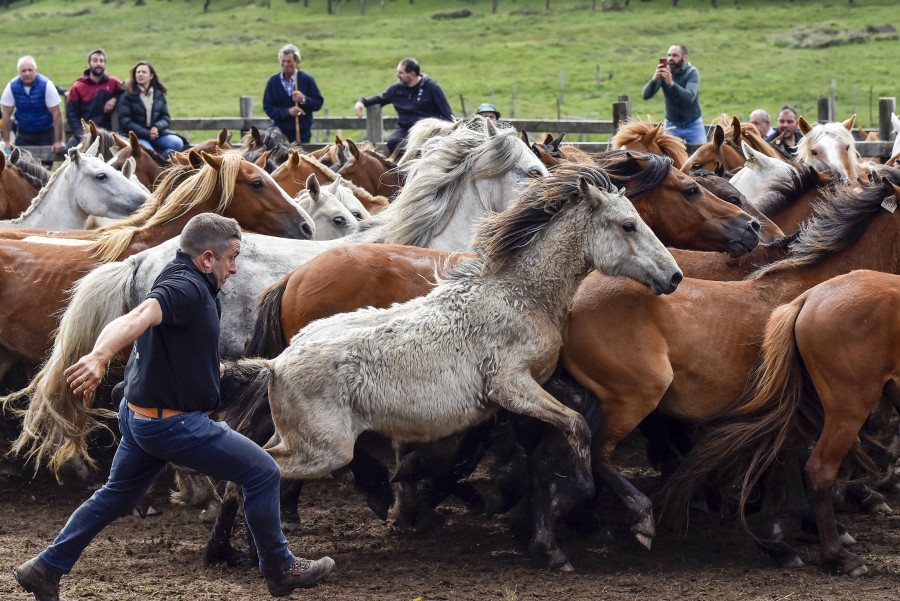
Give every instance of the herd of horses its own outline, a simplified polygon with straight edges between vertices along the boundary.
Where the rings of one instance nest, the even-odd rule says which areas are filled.
[[[88,127],[83,141],[51,176],[19,150],[0,158],[0,255],[0,378],[4,377],[6,429],[15,428],[10,452],[53,472],[97,466],[90,448],[115,414],[110,399],[74,396],[61,374],[91,348],[102,327],[143,301],[160,269],[172,258],[183,223],[202,210],[234,217],[245,231],[238,271],[223,287],[220,354],[227,362],[217,416],[268,449],[284,475],[283,512],[296,515],[302,479],[320,478],[348,465],[374,513],[423,528],[443,498],[455,493],[493,514],[522,503],[528,507],[532,547],[554,570],[574,569],[556,527],[563,518],[594,503],[604,488],[620,499],[635,539],[650,549],[658,527],[652,500],[619,471],[612,452],[634,429],[643,428],[664,482],[658,498],[663,517],[679,524],[702,502],[734,512],[780,567],[803,565],[786,536],[786,522],[797,517],[818,532],[824,569],[857,576],[868,568],[845,544],[852,539],[835,519],[834,494],[865,496],[869,507],[885,507],[877,486],[900,489],[895,455],[900,409],[900,312],[900,172],[897,153],[882,165],[859,159],[851,133],[854,122],[807,124],[795,157],[764,141],[751,125],[724,118],[693,156],[658,124],[623,123],[608,152],[590,154],[549,135],[541,142],[477,116],[452,123],[424,119],[411,132],[407,151],[395,164],[368,145],[342,139],[310,155],[273,132],[249,131],[236,151],[227,132],[166,162],[131,139]],[[207,548],[206,561],[235,560],[230,538],[240,503],[238,489],[228,486]],[[494,490],[479,493],[463,482],[491,453],[510,462],[495,469]],[[394,442],[395,462],[386,466],[382,449]],[[25,388],[14,385],[18,365],[29,375]],[[113,363],[107,380],[120,380],[122,363]]]

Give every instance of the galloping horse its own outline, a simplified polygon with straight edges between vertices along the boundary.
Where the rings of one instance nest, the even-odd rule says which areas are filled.
[[[895,195],[893,187],[871,186],[853,192],[837,187],[833,201],[819,205],[819,214],[805,225],[790,258],[768,266],[746,282],[719,282],[685,279],[682,293],[662,300],[644,295],[640,289],[626,280],[590,274],[577,293],[563,332],[564,344],[560,362],[574,378],[600,399],[603,422],[592,443],[594,468],[599,477],[620,496],[637,519],[631,531],[648,546],[655,532],[650,501],[614,469],[609,454],[654,408],[692,423],[706,418],[738,399],[758,354],[766,321],[774,307],[824,280],[854,268],[870,268],[900,273],[900,218],[880,208],[886,194]]]
[[[403,184],[403,177],[396,164],[373,150],[360,150],[352,140],[347,139],[347,146],[351,156],[341,167],[338,171],[340,175],[374,195],[390,198],[398,194]]]
[[[815,160],[823,161],[838,174],[842,182],[848,185],[857,183],[859,156],[852,133],[852,128],[856,118],[855,114],[842,123],[821,123],[811,127],[805,120],[800,120],[800,128],[803,133],[803,137],[797,145],[797,161],[809,163]]]
[[[849,452],[859,453],[857,436],[881,397],[900,410],[900,397],[896,379],[900,362],[898,311],[900,307],[900,276],[867,270],[859,270],[822,282],[774,311],[767,325],[761,365],[745,398],[711,424],[673,477],[670,495],[678,506],[688,500],[697,484],[705,481],[710,474],[728,468],[735,473],[741,518],[750,492],[774,463],[783,461],[784,448],[791,437],[800,435],[803,443],[817,439],[805,469],[822,548],[822,562],[829,569],[855,576],[868,570],[860,558],[843,547],[837,531],[833,504],[834,484],[844,458]]]
[[[32,200],[42,188],[43,184],[37,185],[39,183],[35,178],[19,168],[8,160],[5,152],[0,152],[0,192],[0,219],[10,219],[18,217],[22,212],[28,208]]]
[[[569,299],[586,273],[593,268],[637,279],[657,294],[673,292],[682,276],[669,254],[600,170],[586,166],[566,165],[544,180],[536,181],[507,212],[487,218],[475,238],[479,256],[460,263],[429,295],[389,309],[366,309],[317,321],[295,337],[290,347],[275,360],[241,360],[237,366],[259,374],[244,396],[256,404],[267,394],[278,433],[267,447],[287,478],[320,478],[350,461],[357,434],[373,429],[399,440],[430,441],[476,424],[501,408],[541,419],[563,431],[573,453],[578,487],[584,495],[592,490],[584,418],[563,406],[539,386],[553,372],[560,343],[559,328],[565,317]]]
[[[639,121],[630,121],[626,123],[620,123],[618,130],[610,141],[610,148],[615,149],[623,149],[649,153],[666,156],[672,159],[676,169],[682,169],[688,159],[685,143],[679,138],[666,134],[663,121],[655,126],[651,124]],[[714,171],[714,166],[708,171]]]
[[[223,290],[223,315],[220,339],[220,354],[224,357],[238,357],[250,336],[251,316],[257,294],[269,284],[303,262],[329,248],[348,241],[410,242],[443,247],[468,247],[472,223],[490,212],[504,209],[522,184],[548,173],[512,129],[499,131],[488,121],[480,131],[466,128],[429,142],[422,157],[410,166],[408,185],[387,210],[361,223],[361,231],[339,241],[301,242],[250,234],[244,235],[241,257],[241,276],[230,279]],[[144,298],[160,269],[170,260],[178,241],[172,240],[121,262],[96,268],[79,282],[64,313],[51,356],[26,389],[6,398],[30,397],[28,416],[31,430],[23,431],[21,445],[26,446],[45,433],[53,440],[69,439],[61,452],[54,452],[50,467],[56,471],[69,458],[78,453],[90,461],[83,436],[77,435],[97,425],[85,408],[60,413],[59,408],[77,406],[67,386],[59,387],[59,374],[72,363],[71,354],[83,355],[104,325]]]
[[[139,208],[147,198],[147,193],[130,182],[123,174],[96,157],[81,153],[76,147],[68,152],[66,159],[54,173],[46,185],[32,201],[29,207],[18,218],[0,221],[0,228],[82,228],[89,216],[94,215],[119,219],[126,217]]]
[[[698,169],[704,169],[710,171],[715,171],[717,165],[721,165],[729,174],[744,166],[746,159],[742,149],[742,143],[746,142],[751,148],[761,154],[774,159],[782,160],[783,156],[763,140],[755,126],[750,123],[742,124],[735,115],[729,126],[726,121],[728,117],[722,116],[723,125],[716,124],[710,141],[703,144],[684,162],[683,170],[687,172]]]

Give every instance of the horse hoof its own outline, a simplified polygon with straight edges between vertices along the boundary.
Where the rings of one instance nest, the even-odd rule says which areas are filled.
[[[782,559],[777,562],[779,568],[791,569],[803,567],[805,565],[798,555],[794,555]]]
[[[857,542],[849,533],[845,532],[839,535],[839,540],[842,544],[847,545],[855,544]]]
[[[560,567],[556,570],[560,572],[570,573],[575,571],[573,566],[568,562],[567,562]]]
[[[650,551],[652,546],[652,538],[641,533],[635,533],[635,537],[638,542],[642,546],[647,550]]]
[[[886,502],[882,502],[868,508],[869,513],[885,514],[889,514],[893,512],[891,508]]]
[[[861,565],[856,568],[849,571],[847,576],[853,577],[857,577],[863,574],[865,574],[868,570],[865,565]]]

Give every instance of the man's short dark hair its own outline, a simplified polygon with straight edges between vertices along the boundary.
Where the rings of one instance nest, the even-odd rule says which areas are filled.
[[[235,219],[229,218],[213,213],[206,212],[197,215],[189,220],[182,231],[179,241],[181,250],[193,258],[199,258],[205,251],[211,250],[217,259],[229,249],[233,240],[241,241],[241,232],[239,224]]]
[[[796,120],[799,116],[797,110],[791,106],[786,104],[780,109],[779,113],[783,112],[783,111],[787,110],[793,113]]]
[[[105,59],[106,57],[105,51],[101,48],[98,48],[89,52],[87,56],[87,61],[90,62],[92,56],[96,54],[104,55],[103,56]]]
[[[681,50],[683,55],[686,56],[688,53],[688,48],[683,44],[679,43],[675,43],[674,46],[678,46]]]
[[[420,66],[417,60],[411,57],[408,57],[401,60],[400,64],[406,72],[413,72],[420,76]]]

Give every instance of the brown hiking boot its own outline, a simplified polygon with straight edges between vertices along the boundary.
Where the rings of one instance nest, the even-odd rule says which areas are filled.
[[[22,588],[33,595],[37,601],[66,601],[59,597],[59,582],[62,574],[53,571],[42,563],[36,556],[13,570],[14,576]]]
[[[288,595],[296,588],[309,588],[314,586],[321,580],[328,576],[335,563],[329,556],[313,561],[303,558],[295,557],[290,567],[282,572],[264,574],[270,594],[275,597],[280,597]]]

